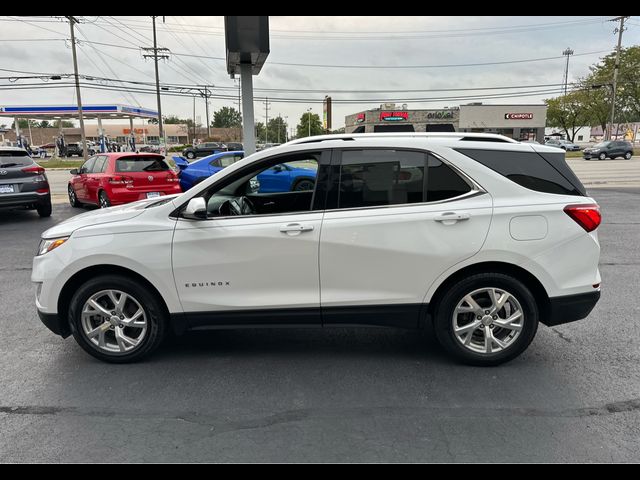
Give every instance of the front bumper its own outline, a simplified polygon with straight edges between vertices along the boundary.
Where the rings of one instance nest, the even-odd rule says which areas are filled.
[[[63,338],[67,338],[71,333],[69,325],[67,321],[61,319],[58,314],[51,314],[42,312],[38,309],[38,315],[43,324],[50,330],[54,333],[61,336]]]
[[[588,316],[600,298],[600,290],[591,292],[550,298],[550,306],[548,318],[542,318],[540,322],[550,327],[583,319]]]

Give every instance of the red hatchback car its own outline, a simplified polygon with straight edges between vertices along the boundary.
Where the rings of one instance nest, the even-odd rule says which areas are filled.
[[[70,180],[68,186],[68,194],[71,207],[78,207],[84,204],[94,204],[104,208],[114,205],[124,204],[148,198],[181,193],[178,177],[165,161],[162,155],[147,153],[130,153],[125,152],[98,154],[90,158],[81,167],[70,171],[73,176]]]

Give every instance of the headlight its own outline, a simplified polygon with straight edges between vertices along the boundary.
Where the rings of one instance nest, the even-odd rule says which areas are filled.
[[[68,235],[67,237],[63,237],[48,239],[42,239],[39,246],[37,256],[42,255],[51,251],[65,243],[69,239]]]

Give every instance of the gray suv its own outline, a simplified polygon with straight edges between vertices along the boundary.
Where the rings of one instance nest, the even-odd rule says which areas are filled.
[[[607,158],[616,159],[614,158],[622,157],[629,160],[633,155],[633,146],[631,142],[618,140],[611,140],[599,143],[592,147],[583,149],[583,157],[585,160],[589,160],[593,158],[597,158],[600,160],[604,160]]]
[[[45,169],[36,163],[28,154],[25,149],[13,147],[0,147],[0,207],[18,207],[22,206],[36,210],[41,217],[47,217],[51,215],[52,209],[49,183],[45,174]]]

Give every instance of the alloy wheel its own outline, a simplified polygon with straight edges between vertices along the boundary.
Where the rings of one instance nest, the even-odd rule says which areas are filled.
[[[84,303],[81,314],[81,322],[83,334],[93,347],[105,353],[128,353],[136,349],[146,337],[148,326],[147,316],[143,307],[133,296],[122,291],[109,289],[100,291],[94,294]]]
[[[496,288],[481,288],[468,293],[458,302],[452,317],[452,323],[454,336],[461,346],[473,352],[488,355],[497,353],[507,349],[512,346],[523,330],[525,317],[521,304],[514,295],[502,289]]]

